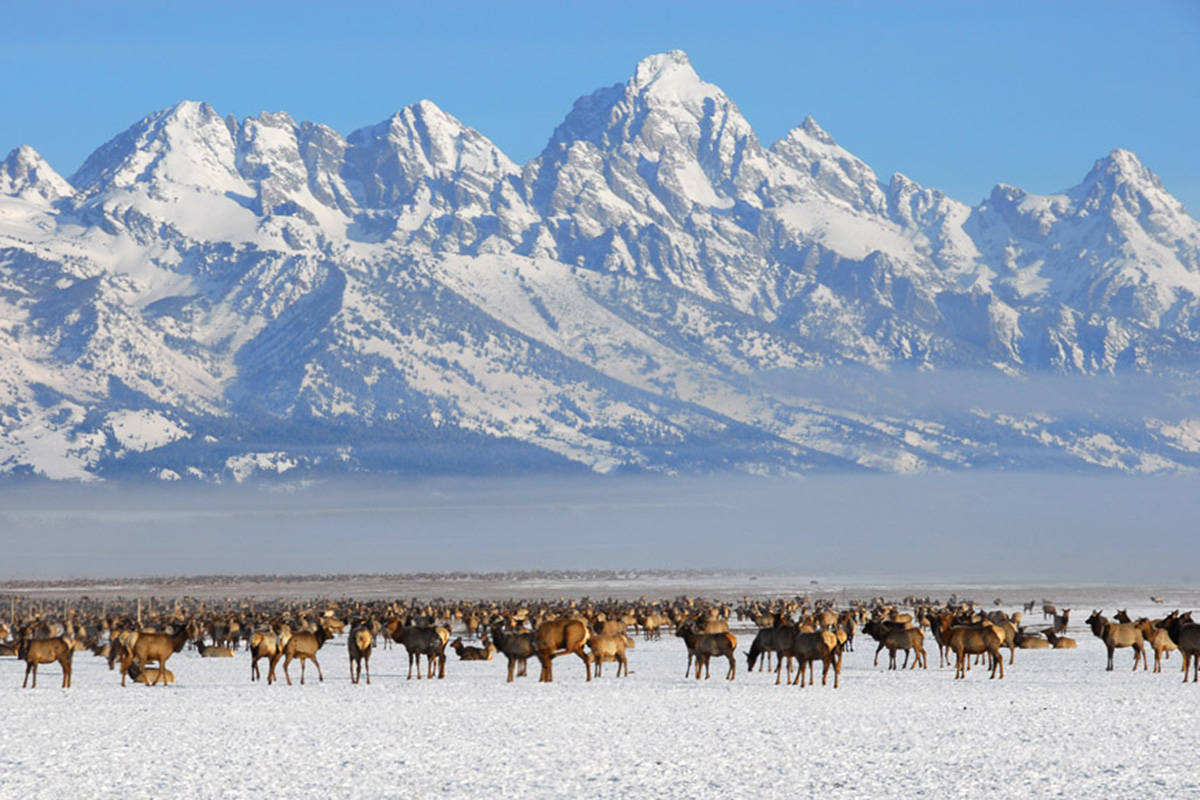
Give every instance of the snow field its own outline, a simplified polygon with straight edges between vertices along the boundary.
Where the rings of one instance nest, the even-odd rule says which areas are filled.
[[[711,681],[684,678],[684,645],[672,636],[653,642],[636,641],[629,678],[615,679],[615,664],[601,678],[585,684],[582,665],[574,655],[556,660],[554,684],[538,685],[536,662],[527,677],[505,684],[505,661],[461,662],[450,652],[445,681],[407,680],[403,648],[375,648],[371,686],[350,684],[344,635],[326,644],[320,654],[326,681],[298,685],[298,664],[292,664],[293,686],[279,685],[251,684],[246,651],[231,659],[201,659],[190,649],[168,662],[178,681],[173,687],[120,687],[118,674],[87,652],[76,654],[73,689],[60,690],[57,665],[42,666],[36,692],[18,689],[24,666],[13,659],[0,659],[0,797],[372,797],[452,795],[467,797],[774,797],[783,795],[838,797],[1189,797],[1200,791],[1194,760],[1200,686],[1181,684],[1177,654],[1160,674],[1132,672],[1129,651],[1118,651],[1115,672],[1106,673],[1104,647],[1077,621],[1070,632],[1080,643],[1077,651],[1019,651],[1003,681],[990,681],[979,667],[957,682],[950,667],[939,669],[932,645],[930,670],[892,672],[871,666],[875,643],[860,635],[857,650],[846,655],[841,687],[774,687],[774,675],[744,669],[753,630],[739,630],[738,678],[724,682],[725,662],[714,662]]]

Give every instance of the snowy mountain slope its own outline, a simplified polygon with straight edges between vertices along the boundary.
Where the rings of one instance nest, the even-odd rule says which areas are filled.
[[[731,469],[771,475],[825,469],[910,470],[983,466],[1154,471],[1198,466],[1196,393],[1146,412],[928,402],[879,389],[906,375],[973,369],[1034,384],[1044,374],[1191,376],[1199,363],[1200,227],[1133,154],[1119,149],[1100,161],[1078,186],[1044,198],[1002,185],[974,209],[897,173],[886,183],[810,119],[766,148],[729,98],[676,51],[645,58],[627,81],[580,98],[534,161],[518,166],[481,134],[425,100],[349,135],[273,112],[239,121],[193,101],[151,114],[96,150],[68,182],[27,146],[13,151],[0,168],[0,472],[74,478],[127,475],[216,480],[361,470],[643,469],[672,472]]]

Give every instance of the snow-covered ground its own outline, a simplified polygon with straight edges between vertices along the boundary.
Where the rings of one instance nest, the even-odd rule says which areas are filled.
[[[61,691],[57,666],[42,667],[37,691],[19,689],[23,665],[11,658],[0,660],[0,797],[429,797],[783,797],[1192,797],[1200,794],[1200,776],[1194,768],[1200,685],[1181,685],[1177,655],[1160,674],[1131,672],[1129,651],[1118,652],[1117,671],[1106,673],[1104,648],[1081,624],[1088,611],[1080,606],[1072,614],[1077,651],[1020,651],[1002,681],[989,681],[981,668],[956,682],[951,668],[939,669],[932,646],[930,670],[895,672],[870,665],[874,648],[864,636],[846,657],[841,687],[774,687],[771,674],[746,672],[742,657],[735,682],[720,680],[725,668],[715,663],[711,681],[685,678],[683,644],[672,637],[636,644],[629,678],[604,677],[585,684],[581,662],[570,656],[557,661],[553,685],[538,685],[535,673],[506,685],[503,662],[458,662],[451,653],[445,681],[407,680],[402,648],[376,650],[370,686],[349,684],[344,636],[320,651],[326,680],[301,686],[251,684],[246,652],[231,659],[200,659],[191,649],[170,660],[178,682],[170,688],[120,687],[118,675],[88,653],[76,654],[73,688]],[[1114,594],[1105,610],[1130,603],[1130,613],[1161,613],[1163,607]],[[753,635],[739,630],[743,650]]]

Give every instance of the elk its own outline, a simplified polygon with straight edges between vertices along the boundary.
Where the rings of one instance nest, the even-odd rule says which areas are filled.
[[[1071,609],[1066,608],[1061,615],[1056,613],[1052,615],[1054,621],[1052,626],[1055,633],[1060,635],[1066,633]]]
[[[1144,648],[1144,638],[1141,631],[1131,623],[1113,623],[1095,609],[1086,621],[1094,636],[1101,639],[1106,645],[1108,657],[1106,671],[1112,671],[1114,650],[1118,648],[1129,647],[1134,650],[1134,671],[1137,667],[1140,660],[1144,670],[1148,668]]]
[[[314,631],[296,631],[287,640],[283,647],[285,679],[288,685],[292,685],[288,668],[292,659],[299,658],[301,665],[301,672],[300,683],[304,686],[306,660],[312,660],[318,671],[319,682],[323,682],[323,674],[316,656],[318,650],[332,636],[323,625],[318,624]]]
[[[583,649],[589,637],[587,625],[581,620],[573,618],[558,618],[543,622],[534,632],[534,649],[541,665],[540,682],[552,682],[552,661],[556,656],[568,653],[574,653],[584,661],[587,680],[591,681],[591,661]]]
[[[153,684],[162,678],[167,685],[174,683],[175,677],[173,673],[169,670],[165,670],[165,676],[160,668],[143,668],[135,662],[130,666],[129,673],[129,677],[136,683],[140,683],[148,686]]]
[[[373,641],[373,637],[370,629],[364,622],[359,622],[352,627],[347,642],[347,648],[349,657],[351,680],[355,685],[361,680],[365,661],[366,673],[366,683],[370,686],[370,679],[369,664]]]
[[[984,619],[979,627],[962,625],[951,628],[949,637],[950,649],[956,654],[956,664],[955,679],[965,679],[965,673],[967,669],[968,655],[989,654],[991,669],[990,679],[995,679],[998,667],[1000,679],[1004,677],[1002,657],[999,650],[1003,637],[990,620]]]
[[[1035,633],[1028,633],[1024,627],[1018,629],[1015,639],[1015,646],[1022,649],[1050,649],[1052,645],[1048,639],[1040,636]]]
[[[924,635],[919,629],[893,624],[883,620],[873,620],[863,627],[863,632],[878,641],[874,664],[877,666],[880,653],[885,646],[889,651],[889,670],[896,670],[896,650],[904,650],[905,654],[904,668],[908,668],[910,650],[915,653],[912,666],[913,670],[919,665],[927,669],[927,656],[923,646]]]
[[[479,647],[464,645],[461,637],[457,637],[449,646],[455,651],[459,659],[465,661],[492,660],[494,654],[496,650],[495,645],[487,639],[486,634],[481,641],[483,646]]]
[[[434,679],[435,662],[438,666],[437,678],[441,679],[445,677],[445,667],[446,659],[444,651],[446,641],[442,634],[442,629],[431,626],[403,625],[399,620],[392,620],[389,626],[392,631],[391,637],[396,643],[404,645],[408,655],[409,665],[408,680],[412,679],[414,660],[417,668],[417,679],[421,678],[420,656],[425,655],[428,663],[428,678]]]
[[[601,677],[601,666],[604,661],[615,661],[617,665],[616,677],[621,677],[624,669],[624,675],[628,677],[628,666],[626,650],[635,646],[633,639],[624,633],[617,634],[594,634],[589,636],[587,645],[591,652],[591,659],[595,666],[595,677]]]
[[[159,677],[165,687],[166,660],[172,655],[182,650],[190,637],[189,625],[176,624],[174,633],[169,634],[157,632],[139,631],[126,640],[124,653],[121,666],[123,687],[131,665],[136,662],[142,669],[151,661],[158,661],[160,672]]]
[[[37,669],[39,664],[58,663],[62,669],[62,688],[69,688],[71,684],[72,664],[74,649],[74,641],[69,638],[62,636],[51,638],[32,638],[25,636],[20,641],[17,651],[17,657],[26,662],[25,679],[21,687],[25,689],[32,673],[32,688],[36,688]]]
[[[709,662],[713,655],[724,656],[730,661],[726,679],[733,680],[736,675],[736,662],[735,657],[737,638],[731,633],[726,632],[716,633],[705,633],[697,632],[694,622],[687,622],[677,628],[676,635],[684,639],[690,658],[695,658],[696,680],[700,679],[703,672],[706,679],[710,677]]]
[[[803,689],[806,684],[805,673],[817,659],[823,662],[822,685],[826,685],[827,675],[832,667],[834,671],[834,689],[838,688],[841,668],[840,649],[845,640],[832,631],[796,631],[788,648],[780,652],[780,662],[785,655],[789,662],[793,657],[797,659],[799,668],[795,680],[789,680],[792,686],[798,682]],[[777,685],[779,676],[779,666],[777,663]]]
[[[253,633],[250,639],[250,650],[252,662],[252,682],[260,679],[261,675],[258,665],[258,660],[266,658],[269,666],[267,680],[269,685],[275,681],[275,667],[282,654],[282,649],[279,642],[279,637],[274,631],[261,631]]]
[[[1072,638],[1060,636],[1054,632],[1053,628],[1048,628],[1042,631],[1054,649],[1076,649],[1077,645],[1076,641]]]
[[[1200,625],[1192,621],[1190,612],[1181,616],[1176,611],[1162,622],[1171,639],[1179,649],[1183,662],[1183,682],[1188,683],[1189,666],[1193,673],[1193,683],[1200,683]]]
[[[512,682],[514,675],[514,666],[519,667],[517,674],[522,677],[526,675],[526,662],[529,657],[535,655],[533,636],[532,632],[526,631],[506,632],[498,624],[491,629],[491,638],[498,648],[507,658],[508,664],[507,682]]]
[[[1178,649],[1167,631],[1147,618],[1141,618],[1133,624],[1142,632],[1143,638],[1155,653],[1155,665],[1152,672],[1161,673],[1161,663],[1165,653],[1169,659],[1169,653]]]

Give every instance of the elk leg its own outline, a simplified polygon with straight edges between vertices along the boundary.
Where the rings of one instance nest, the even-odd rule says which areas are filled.
[[[323,674],[321,668],[317,659],[313,654],[312,659],[318,671],[319,682],[323,682]]]
[[[734,680],[736,676],[736,662],[734,653],[730,651],[727,655],[730,665],[729,672],[727,676],[727,680]]]
[[[878,645],[875,653],[875,657],[873,666],[878,667],[878,658],[880,653],[884,647],[884,642],[880,641]],[[873,627],[872,630],[876,630]]]
[[[512,657],[508,657],[508,667],[507,682],[512,682],[514,678],[513,672],[514,674],[515,659]]]
[[[27,662],[25,673],[25,678],[22,685],[22,688],[26,688],[30,678],[31,670],[33,670],[33,674],[34,688],[36,688],[36,668],[35,664],[31,662]],[[1186,683],[1188,679],[1185,669],[1184,682]]]
[[[287,681],[287,685],[292,685],[292,682],[290,681],[289,664],[293,657],[289,654],[284,661],[284,665],[285,677]]]
[[[370,681],[369,660],[370,656],[369,653],[365,657],[366,679],[366,683],[370,686]]]

